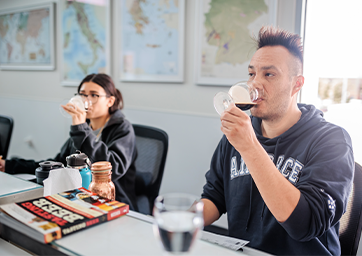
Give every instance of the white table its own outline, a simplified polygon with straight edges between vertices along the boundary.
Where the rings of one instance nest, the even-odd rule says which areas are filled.
[[[122,216],[119,218],[73,234],[51,243],[54,247],[58,247],[58,250],[69,255],[166,255],[162,249],[160,242],[154,237],[151,217],[145,218],[138,213],[131,211],[128,215]],[[254,249],[244,247],[244,251],[234,251],[199,239],[195,243],[190,255],[203,255],[207,256],[216,255],[226,255],[271,255]]]
[[[29,255],[29,256],[33,255],[29,253],[8,242],[0,238],[0,255],[9,256],[15,255],[17,256],[21,255],[25,256]]]
[[[36,184],[36,183],[20,179],[4,172],[0,172],[0,204],[4,204],[23,201],[34,198],[43,196],[43,186]]]
[[[37,254],[53,254],[76,255],[132,255],[165,255],[160,243],[154,236],[152,224],[153,220],[151,216],[146,216],[130,210],[130,213],[114,220],[104,223],[56,240],[49,244],[42,244],[25,235],[5,226],[0,224],[0,235],[5,239],[13,242],[28,250]],[[0,204],[14,202],[18,202],[43,196],[43,187],[37,184],[17,178],[5,173],[0,172]],[[234,251],[199,239],[195,243],[190,255],[254,255],[270,255],[247,247],[243,247],[244,251]],[[6,244],[8,249],[10,244]]]

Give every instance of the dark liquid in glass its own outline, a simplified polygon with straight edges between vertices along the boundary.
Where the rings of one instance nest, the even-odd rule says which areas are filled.
[[[236,106],[240,109],[244,111],[248,110],[255,106],[256,104],[257,103],[252,103],[248,102],[250,103],[235,103]]]

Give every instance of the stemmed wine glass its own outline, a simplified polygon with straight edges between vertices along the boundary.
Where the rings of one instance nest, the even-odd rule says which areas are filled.
[[[239,108],[244,111],[248,110],[256,105],[256,101],[261,97],[263,91],[254,87],[251,82],[238,82],[229,89],[228,93],[224,92],[218,92],[214,97],[214,106],[218,114],[220,115],[233,103]]]
[[[74,96],[69,100],[63,100],[59,107],[59,109],[61,113],[64,117],[68,118],[72,117],[63,109],[62,105],[66,105],[67,103],[71,103],[72,105],[70,106],[77,108],[78,108],[84,111],[87,111],[89,107],[93,103],[86,98],[80,96],[80,95],[77,94]]]
[[[192,246],[201,233],[199,231],[203,229],[204,222],[203,217],[203,202],[194,196],[186,194],[175,193],[175,194],[160,195],[155,200],[153,212],[154,218],[154,223],[153,228],[155,236],[161,241],[162,246],[166,252],[174,254],[188,253]]]

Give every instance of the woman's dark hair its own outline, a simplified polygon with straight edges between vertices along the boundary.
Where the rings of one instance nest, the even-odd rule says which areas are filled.
[[[123,109],[124,106],[123,99],[121,92],[116,88],[113,81],[111,77],[106,74],[101,73],[97,74],[92,73],[88,75],[83,79],[78,87],[78,94],[80,90],[83,83],[88,82],[92,82],[97,84],[103,88],[108,96],[113,96],[115,97],[115,101],[113,105],[109,108],[109,113],[112,114],[118,109]]]

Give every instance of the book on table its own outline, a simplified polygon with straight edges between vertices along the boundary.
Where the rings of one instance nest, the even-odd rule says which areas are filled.
[[[87,228],[119,217],[129,212],[129,205],[118,201],[110,201],[84,188],[80,188],[48,196],[42,197],[17,203],[13,203],[4,205],[0,205],[0,222],[24,234],[29,236],[42,243],[48,243],[54,240],[73,233]]]

